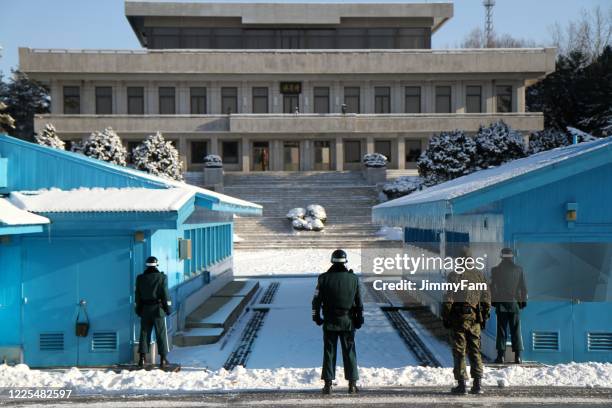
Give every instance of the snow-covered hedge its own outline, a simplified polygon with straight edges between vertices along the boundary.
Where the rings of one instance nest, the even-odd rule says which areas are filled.
[[[468,174],[473,171],[473,164],[476,153],[476,144],[473,139],[460,130],[455,130],[450,132],[443,132],[432,137],[426,150],[422,153],[417,162],[417,167],[425,185],[430,186],[434,185]]]
[[[362,163],[363,163],[365,167],[375,168],[379,168],[386,167],[388,162],[388,158],[382,154],[378,153],[371,153],[369,154],[365,154],[362,159]]]
[[[77,143],[73,144],[72,150],[90,157],[105,161],[122,166],[126,166],[127,150],[123,145],[120,138],[112,128],[108,127],[102,131],[93,132],[90,136],[81,143]]]
[[[208,154],[210,155],[205,156],[203,160],[204,162],[204,166],[207,168],[222,168],[223,166],[222,160],[220,156],[212,154]]]
[[[384,194],[386,199],[389,200],[395,199],[412,193],[416,191],[421,190],[424,186],[423,181],[420,177],[412,176],[404,176],[396,179],[383,185],[382,191]]]
[[[573,143],[574,136],[576,136],[579,143],[596,140],[596,137],[592,135],[575,128],[568,127],[566,132],[559,129],[550,128],[542,131],[534,132],[530,135],[529,146],[529,153],[534,154],[539,152],[569,145]]]
[[[504,163],[518,159],[527,156],[527,146],[522,134],[512,128],[502,121],[499,121],[488,126],[481,126],[474,140],[477,147],[474,165],[476,170],[485,169],[498,166]]]
[[[46,146],[62,150],[65,150],[65,144],[58,136],[55,128],[51,123],[47,123],[44,128],[40,134],[36,133],[34,137],[36,142],[40,145]]]
[[[299,230],[320,231],[324,229],[324,224],[327,219],[326,211],[322,206],[313,204],[306,207],[306,209],[302,208],[292,208],[287,214],[287,218],[291,220],[292,226],[295,230]]]
[[[183,181],[182,168],[182,163],[179,157],[178,150],[174,147],[170,141],[166,141],[160,131],[155,134],[150,135],[140,144],[132,150],[132,159],[136,168],[154,175],[165,177],[175,180]]]

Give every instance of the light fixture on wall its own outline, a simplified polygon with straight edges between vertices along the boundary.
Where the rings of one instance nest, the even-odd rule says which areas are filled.
[[[568,224],[568,227],[573,227],[576,221],[577,221],[578,213],[578,204],[574,202],[571,202],[566,204],[566,220]]]
[[[135,242],[144,242],[145,240],[145,235],[143,231],[136,231],[134,234],[134,238]]]

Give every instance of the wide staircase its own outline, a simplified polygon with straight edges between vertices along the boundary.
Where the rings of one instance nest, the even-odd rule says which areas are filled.
[[[242,217],[235,220],[235,233],[243,240],[235,244],[237,249],[311,248],[331,248],[335,247],[352,248],[363,246],[385,244],[384,239],[376,235],[379,228],[371,223],[371,208],[378,203],[375,186],[367,185],[360,172],[267,172],[265,173],[227,173],[224,179],[224,193],[236,197],[260,204],[264,207],[263,217]],[[319,204],[325,208],[328,218],[323,231],[294,231],[286,215],[289,210],[296,207],[305,207],[310,204]]]

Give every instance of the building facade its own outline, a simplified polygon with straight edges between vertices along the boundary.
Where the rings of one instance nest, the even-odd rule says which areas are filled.
[[[175,143],[189,170],[201,169],[204,154],[221,154],[227,171],[274,171],[349,170],[359,168],[362,154],[376,152],[388,155],[392,169],[412,168],[432,133],[457,129],[475,132],[479,127],[501,119],[517,130],[528,132],[543,128],[543,114],[525,111],[525,88],[554,70],[555,49],[481,49],[431,50],[431,37],[453,14],[453,3],[391,3],[387,4],[339,3],[193,3],[141,1],[125,1],[126,16],[143,48],[137,51],[20,49],[20,69],[49,87],[52,101],[50,114],[36,117],[36,130],[51,122],[64,140],[76,140],[111,125],[131,148],[147,135],[160,130]]]

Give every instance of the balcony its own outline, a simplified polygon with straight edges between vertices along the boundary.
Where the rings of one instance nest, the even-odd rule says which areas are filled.
[[[396,133],[433,133],[458,129],[474,132],[482,125],[487,125],[501,119],[516,130],[527,132],[542,129],[544,122],[542,113],[502,113],[460,114],[443,114],[426,113],[420,114],[257,114],[209,115],[36,115],[35,127],[38,132],[47,123],[52,123],[60,134],[84,134],[110,126],[119,133],[148,133],[158,131],[172,133],[289,134],[373,134]]]

